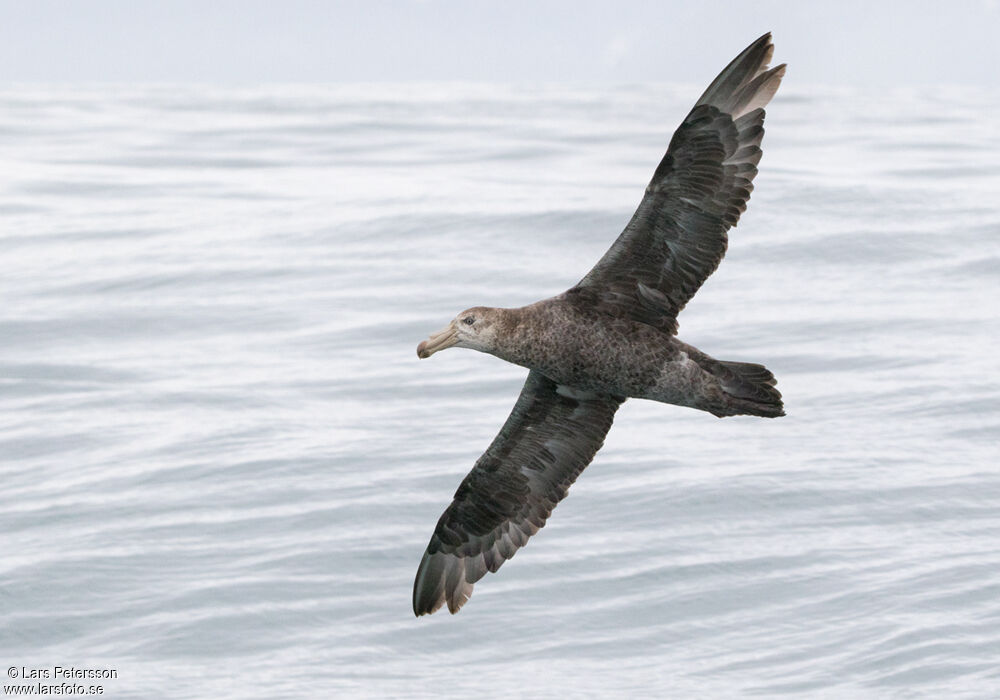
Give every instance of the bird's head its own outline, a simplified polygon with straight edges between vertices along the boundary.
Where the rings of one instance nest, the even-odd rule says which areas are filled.
[[[502,309],[483,307],[473,307],[462,312],[451,321],[446,327],[418,345],[417,354],[419,358],[426,359],[436,352],[451,347],[464,347],[489,353],[494,346]]]

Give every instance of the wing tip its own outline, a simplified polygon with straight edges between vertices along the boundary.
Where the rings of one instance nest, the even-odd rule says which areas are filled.
[[[747,47],[743,53],[747,53],[764,46],[765,58],[762,62],[765,69],[773,53],[774,48],[772,32],[771,31],[767,31]]]
[[[475,582],[485,573],[485,566],[472,568],[468,566],[467,558],[441,552],[430,553],[429,549],[424,554],[415,577],[413,593],[413,611],[416,617],[432,614],[446,604],[451,614],[457,613],[471,597]],[[483,573],[478,572],[481,567]]]
[[[428,550],[423,555],[414,581],[413,596],[412,602],[414,614],[418,617],[425,614],[431,614],[440,608],[444,601],[443,591],[444,593],[443,563],[437,553],[433,554]]]
[[[755,107],[765,105],[777,89],[777,85],[784,74],[786,63],[772,69],[768,69],[774,50],[771,31],[768,31],[740,52],[715,78],[696,103],[715,106],[724,112],[739,116],[736,111],[743,113]],[[746,107],[752,101],[754,107]]]

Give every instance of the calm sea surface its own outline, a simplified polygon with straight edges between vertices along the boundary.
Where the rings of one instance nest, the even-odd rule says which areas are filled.
[[[1000,94],[947,88],[881,93],[796,89],[792,73],[770,108],[758,186],[722,265],[680,317],[680,337],[719,358],[766,363],[779,379],[788,417],[717,419],[689,409],[638,401],[624,405],[604,447],[541,532],[497,574],[484,578],[460,615],[414,619],[410,599],[413,576],[436,519],[512,407],[526,371],[477,352],[451,351],[418,362],[414,346],[468,305],[517,306],[558,293],[580,279],[620,232],[698,87],[524,88],[468,86],[203,88],[195,87],[4,88],[0,93],[0,658],[2,668],[110,668],[104,694],[123,698],[428,697],[641,697],[1000,698]]]

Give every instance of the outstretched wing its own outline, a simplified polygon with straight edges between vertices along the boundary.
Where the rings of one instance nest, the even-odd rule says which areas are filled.
[[[722,260],[727,247],[727,230],[736,224],[748,201],[760,158],[765,106],[775,93],[785,72],[785,64],[767,70],[774,48],[767,33],[742,52],[714,80],[673,135],[667,153],[658,166],[638,208],[622,234],[587,276],[569,292],[571,298],[615,316],[626,316],[673,334],[677,331],[676,316]]]
[[[562,387],[535,371],[531,371],[509,418],[492,443],[460,485],[453,500],[440,519],[421,562],[414,583],[413,606],[416,616],[434,612],[445,603],[454,614],[472,594],[473,585],[488,571],[494,572],[544,524],[551,512],[602,445],[623,398],[579,393]]]

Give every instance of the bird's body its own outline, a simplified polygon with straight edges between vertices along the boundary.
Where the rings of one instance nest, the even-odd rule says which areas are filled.
[[[695,408],[722,417],[742,414],[769,417],[785,415],[773,374],[760,364],[717,360],[677,338],[677,315],[724,257],[728,232],[746,207],[761,154],[765,106],[778,88],[785,66],[767,69],[773,47],[767,34],[749,46],[717,76],[676,131],[632,219],[610,249],[583,279],[563,294],[518,309],[471,307],[417,347],[421,359],[452,346],[480,350],[530,370],[522,392],[501,431],[464,480],[436,526],[414,582],[413,605],[416,615],[432,613],[446,603],[453,614],[468,600],[475,582],[488,571],[495,571],[545,523],[546,519],[602,445],[619,405],[628,398],[640,398]]]
[[[492,309],[503,328],[489,352],[501,359],[539,372],[562,386],[580,393],[647,399],[704,410],[719,416],[746,414],[773,416],[780,408],[779,394],[772,389],[755,402],[748,397],[727,392],[725,382],[732,379],[723,370],[729,363],[720,363],[688,344],[649,325],[624,317],[610,317],[595,310],[579,293],[571,291],[518,309]]]
[[[637,397],[650,391],[657,383],[664,368],[678,355],[672,344],[673,339],[646,325],[623,318],[609,318],[571,301],[564,294],[523,308],[500,310],[510,329],[499,340],[491,354],[514,364],[538,371],[559,384],[584,392]]]

